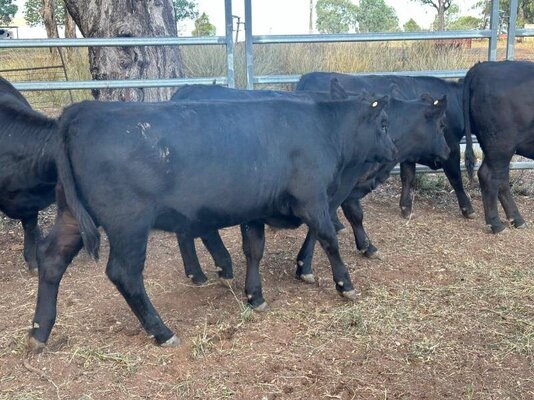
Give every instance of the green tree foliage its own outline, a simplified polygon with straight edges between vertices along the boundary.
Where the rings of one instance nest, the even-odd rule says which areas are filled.
[[[360,0],[359,10],[357,16],[360,32],[374,32],[395,31],[399,30],[399,23],[398,18],[394,9],[386,4],[384,0]]]
[[[44,23],[41,11],[43,5],[41,0],[27,0],[24,6],[23,12],[25,20],[31,26],[42,26]],[[56,24],[63,27],[65,23],[64,19],[65,13],[65,5],[63,0],[56,0],[55,4],[55,8]]]
[[[196,0],[173,0],[173,4],[175,12],[175,18],[177,22],[189,19],[192,20],[198,18],[199,13],[197,8],[197,4]]]
[[[480,29],[483,24],[483,19],[470,16],[460,16],[449,23],[446,30],[465,30]]]
[[[216,27],[210,23],[208,15],[204,11],[195,21],[195,28],[192,32],[192,36],[214,36],[216,32]]]
[[[407,32],[417,32],[422,30],[422,29],[413,18],[410,18],[403,26],[404,31]]]
[[[530,24],[534,23],[534,0],[518,0],[518,12],[516,26],[522,28],[526,24]],[[474,8],[482,8],[484,27],[488,27],[491,12],[492,2],[491,0],[480,0],[475,4]],[[500,0],[499,5],[500,11],[500,15],[508,17],[510,10],[510,0]]]
[[[9,24],[12,20],[18,9],[18,5],[12,4],[14,0],[0,0],[0,24],[3,25],[9,25]]]
[[[358,7],[349,0],[317,0],[316,7],[316,16],[317,14],[316,26],[317,30],[322,33],[328,33],[332,34],[337,33],[345,33],[352,29],[356,28],[357,21]]]

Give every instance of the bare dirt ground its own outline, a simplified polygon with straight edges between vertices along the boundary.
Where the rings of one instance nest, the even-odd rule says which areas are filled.
[[[390,184],[364,199],[368,232],[381,252],[382,260],[365,260],[353,250],[353,238],[347,229],[340,234],[342,252],[354,279],[363,291],[361,301],[348,303],[335,294],[330,269],[322,250],[317,248],[314,264],[318,285],[306,285],[293,278],[295,258],[305,231],[267,231],[267,245],[262,267],[265,297],[270,305],[270,311],[262,314],[251,313],[243,306],[244,262],[238,228],[223,230],[223,238],[233,257],[236,274],[234,291],[217,284],[213,265],[206,251],[199,246],[202,264],[210,274],[210,284],[195,288],[185,277],[173,234],[154,233],[150,240],[145,279],[150,294],[163,319],[183,339],[180,348],[160,349],[149,340],[119,294],[104,274],[107,248],[98,265],[81,253],[67,272],[60,290],[57,322],[45,351],[36,357],[25,358],[25,336],[33,315],[38,280],[25,271],[21,253],[22,232],[18,224],[5,221],[0,229],[0,399],[9,399],[289,399],[534,399],[534,276],[532,243],[534,238],[534,204],[532,197],[516,196],[520,208],[532,228],[524,230],[509,229],[497,236],[485,234],[478,191],[471,190],[478,216],[474,221],[461,218],[453,193],[438,187],[416,196],[414,219],[407,221],[400,218],[397,203],[397,184]],[[53,212],[45,217],[45,225],[53,218]]]

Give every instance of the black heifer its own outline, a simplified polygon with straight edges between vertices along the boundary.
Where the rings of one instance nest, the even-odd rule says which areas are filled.
[[[477,64],[469,70],[464,82],[464,109],[467,143],[465,155],[469,176],[473,176],[475,158],[472,146],[471,133],[475,134],[484,153],[484,159],[478,172],[482,194],[486,223],[493,233],[499,233],[505,228],[499,218],[497,207],[497,199],[499,199],[511,224],[519,229],[527,226],[513,199],[509,184],[509,164],[513,155],[516,154],[533,159],[534,155],[534,62],[505,61],[503,62],[486,62]]]
[[[393,99],[388,110],[389,123],[393,127],[391,137],[398,149],[398,156],[395,161],[387,163],[369,163],[360,171],[355,172],[358,182],[348,199],[343,202],[342,207],[352,226],[358,250],[368,257],[376,256],[377,249],[370,241],[363,228],[363,213],[359,201],[379,184],[386,180],[397,162],[412,162],[421,158],[432,159],[446,159],[450,153],[444,138],[444,113],[447,105],[446,98],[434,99],[425,94],[418,100],[409,100]],[[256,91],[231,89],[215,85],[192,85],[179,89],[172,98],[174,101],[212,99],[241,100],[271,97],[289,97],[297,95],[318,98],[330,94],[314,92],[285,92],[260,90]],[[193,238],[180,238],[180,248],[191,249],[182,254],[187,275],[197,284],[207,280],[200,267],[194,248]],[[297,257],[297,277],[307,282],[313,282],[314,278],[311,272],[311,264],[313,253],[313,247],[310,237]],[[230,269],[226,266],[222,269],[227,277],[231,277]],[[218,252],[225,251],[223,246]],[[333,223],[338,220],[334,216]],[[219,236],[214,232],[213,237]],[[337,96],[343,95],[337,92]]]
[[[8,217],[21,220],[24,230],[24,258],[31,272],[36,271],[37,267],[36,250],[36,242],[40,237],[40,233],[37,223],[38,212],[51,204],[54,200],[54,189],[56,182],[56,174],[55,167],[52,157],[52,146],[49,142],[56,128],[56,122],[34,111],[22,95],[8,82],[0,77],[0,211],[4,212]]]
[[[316,234],[329,258],[337,291],[351,299],[356,295],[347,269],[340,256],[336,235],[330,216],[354,186],[353,170],[366,160],[392,159],[396,150],[383,128],[388,123],[381,101],[350,100],[318,102],[277,99],[245,102],[179,103],[111,103],[85,102],[68,107],[61,118],[61,145],[56,157],[59,179],[57,190],[58,214],[54,228],[39,248],[39,286],[36,310],[29,345],[35,349],[43,348],[55,321],[58,286],[68,264],[83,245],[93,257],[97,256],[99,244],[98,224],[106,231],[111,247],[106,273],[121,293],[149,335],[162,345],[176,345],[178,340],[164,324],[148,298],[142,278],[148,234],[152,228],[198,236],[228,226],[243,224],[244,248],[247,260],[246,294],[252,306],[261,307],[264,303],[258,266],[263,253],[263,224],[267,223],[281,227],[295,227],[304,222]]]
[[[403,217],[408,218],[412,212],[412,194],[415,177],[415,162],[429,166],[433,169],[443,168],[448,180],[455,191],[462,214],[467,218],[474,218],[474,212],[469,198],[465,192],[462,182],[460,164],[460,141],[464,134],[464,126],[462,100],[462,93],[463,87],[461,83],[451,82],[432,77],[384,76],[373,75],[361,76],[354,76],[336,73],[313,72],[303,75],[297,85],[296,90],[317,91],[328,90],[329,81],[333,78],[337,78],[344,89],[348,91],[355,92],[366,90],[372,93],[384,93],[407,99],[416,99],[425,93],[437,98],[447,95],[446,125],[445,138],[450,149],[450,155],[446,160],[437,162],[432,158],[423,157],[401,163],[401,170],[402,190],[400,202],[401,213]]]
[[[447,105],[447,98],[435,99],[423,94],[420,100],[408,100],[392,99],[388,111],[388,116],[391,129],[391,137],[398,150],[397,159],[390,162],[368,164],[350,194],[341,205],[343,211],[353,230],[357,249],[367,257],[376,257],[377,249],[371,242],[364,229],[363,222],[363,210],[359,201],[388,178],[391,171],[398,162],[409,162],[424,157],[428,159],[446,159],[450,153],[444,137],[444,116]],[[297,257],[297,265],[296,276],[306,282],[311,283],[315,281],[312,271],[312,260],[315,241],[309,234]]]

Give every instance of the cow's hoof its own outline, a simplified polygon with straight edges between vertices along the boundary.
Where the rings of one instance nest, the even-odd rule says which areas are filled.
[[[372,251],[365,250],[367,251],[363,252],[364,257],[375,260],[381,260],[380,252],[378,250]]]
[[[162,347],[166,347],[170,348],[179,346],[181,342],[179,338],[175,335],[172,336],[172,337],[165,342],[160,345]]]
[[[37,267],[32,267],[30,264],[28,267],[28,271],[30,275],[37,276],[38,276],[39,272]]]
[[[267,302],[264,301],[264,302],[256,307],[253,308],[253,310],[259,312],[263,312],[268,311],[269,307]]]
[[[502,224],[500,225],[488,225],[486,226],[486,230],[488,233],[497,234],[498,234],[504,231],[506,227]]]
[[[470,213],[462,211],[462,213],[464,217],[464,218],[469,219],[475,219],[476,217],[476,213],[474,212],[470,212]]]
[[[311,273],[309,274],[305,274],[299,275],[299,277],[298,278],[304,282],[309,284],[313,284],[315,283],[315,279],[313,274]]]
[[[232,288],[233,278],[227,279],[228,278],[219,277],[219,281],[222,286],[226,288]]]
[[[338,291],[338,294],[342,297],[352,301],[355,301],[359,299],[361,295],[361,293],[356,290],[352,289],[354,290],[344,291]]]
[[[403,209],[402,208],[401,213],[402,218],[407,219],[409,219],[413,217],[412,211],[408,209]]]
[[[202,286],[204,284],[208,281],[208,278],[204,275],[197,276],[192,274],[188,275],[188,277],[194,284],[198,286]]]
[[[29,353],[33,353],[37,354],[42,352],[46,345],[46,344],[36,339],[30,334],[28,335],[27,344],[27,350]]]
[[[521,219],[522,220],[516,221],[511,221],[512,226],[513,226],[517,229],[526,229],[527,227],[527,225],[525,221]]]

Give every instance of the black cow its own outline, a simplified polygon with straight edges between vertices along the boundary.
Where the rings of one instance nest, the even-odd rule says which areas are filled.
[[[450,150],[450,154],[447,160],[436,162],[435,159],[423,157],[419,159],[401,163],[401,170],[402,190],[400,202],[401,213],[403,217],[408,218],[412,213],[412,192],[415,179],[415,162],[429,166],[433,169],[442,168],[455,191],[462,214],[466,218],[474,218],[474,212],[469,198],[465,192],[462,182],[460,164],[460,141],[464,134],[464,126],[462,102],[463,88],[461,83],[452,82],[432,77],[414,77],[390,75],[381,76],[377,75],[357,76],[335,73],[314,72],[303,75],[297,85],[296,90],[317,91],[327,90],[331,78],[337,78],[344,89],[351,92],[366,90],[372,93],[386,93],[407,99],[415,99],[426,93],[437,99],[446,94],[448,100],[447,104],[445,137]]]
[[[0,76],[0,211],[4,212],[8,217],[21,220],[24,230],[24,258],[28,265],[30,272],[35,272],[37,268],[36,249],[36,242],[40,237],[40,231],[37,224],[38,212],[51,204],[54,200],[54,189],[56,182],[56,174],[50,141],[57,126],[56,121],[48,118],[33,110],[24,97],[8,82]]]
[[[513,155],[516,154],[533,159],[534,155],[534,62],[504,61],[502,62],[485,62],[477,64],[468,71],[464,83],[464,110],[467,142],[465,156],[469,176],[473,176],[475,157],[472,147],[471,132],[475,134],[484,153],[484,159],[478,172],[482,194],[486,223],[493,233],[499,233],[505,228],[499,218],[497,207],[497,198],[499,199],[509,221],[517,228],[527,227],[511,195],[509,183],[509,164]]]
[[[94,258],[98,255],[99,237],[96,225],[102,225],[111,245],[106,273],[121,293],[147,332],[161,345],[176,345],[178,340],[164,324],[146,294],[142,276],[148,235],[151,229],[179,232],[195,237],[223,227],[242,224],[243,246],[247,259],[246,293],[251,306],[261,308],[264,304],[258,267],[263,253],[264,223],[282,227],[295,227],[304,222],[317,235],[331,263],[336,289],[345,297],[352,298],[356,296],[348,271],[340,256],[336,235],[330,215],[347,196],[355,183],[353,169],[367,161],[393,159],[396,150],[387,133],[387,116],[384,111],[385,101],[373,99],[358,99],[317,102],[298,100],[272,99],[245,102],[145,103],[114,103],[84,102],[68,107],[61,117],[60,143],[56,158],[59,180],[56,191],[58,214],[53,230],[38,249],[39,281],[37,305],[29,345],[35,349],[43,348],[55,321],[58,286],[67,266],[83,245]]]
[[[438,161],[448,158],[449,150],[444,137],[445,125],[445,111],[447,107],[447,100],[445,96],[440,99],[434,99],[425,94],[418,100],[409,100],[392,99],[388,111],[389,122],[392,129],[391,137],[398,150],[397,157],[394,161],[369,164],[351,192],[341,205],[344,214],[352,226],[357,248],[366,257],[373,258],[377,256],[377,248],[372,244],[363,227],[363,210],[359,201],[363,198],[389,177],[391,171],[398,162],[411,162],[415,159],[426,158]],[[296,276],[309,284],[315,282],[312,270],[312,263],[315,241],[309,233],[297,257],[297,265]]]
[[[392,162],[380,164],[368,164],[362,171],[358,171],[359,180],[348,199],[343,202],[342,207],[353,228],[358,250],[368,257],[375,257],[377,250],[367,236],[363,227],[363,213],[359,201],[379,184],[386,180],[397,162],[412,162],[424,157],[428,159],[447,159],[449,152],[443,133],[445,122],[443,116],[447,105],[446,98],[436,100],[427,95],[422,95],[422,99],[409,101],[398,99],[392,99],[388,113],[390,124],[393,128],[392,139],[399,150],[397,159]],[[260,90],[251,91],[231,89],[215,85],[191,85],[179,89],[171,99],[175,101],[194,100],[241,100],[274,97],[308,96],[314,98],[318,98],[331,95],[326,93],[312,92],[291,92]],[[181,249],[188,249],[182,256],[187,275],[197,284],[207,281],[196,256],[193,239],[181,237],[179,241]],[[311,264],[313,253],[312,243],[309,238],[298,255],[296,276],[307,282],[315,282],[311,271]],[[231,263],[219,268],[219,276],[227,279],[232,277]],[[334,225],[343,226],[333,214]],[[217,248],[217,253],[222,253],[226,248]],[[218,237],[217,233],[213,232],[212,237]]]

